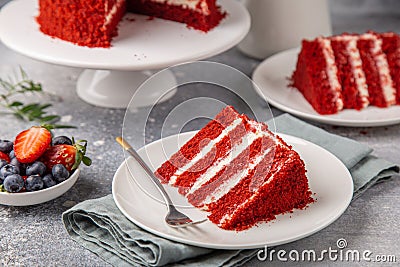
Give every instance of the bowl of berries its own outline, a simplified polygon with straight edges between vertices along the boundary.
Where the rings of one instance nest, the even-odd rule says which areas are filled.
[[[4,140],[0,140],[0,204],[15,206],[23,206],[39,204],[56,198],[68,191],[75,183],[79,176],[80,171],[79,167],[81,163],[90,166],[91,160],[85,156],[87,143],[86,139],[76,141],[72,138],[64,136],[57,136],[53,137],[50,126],[44,126],[34,126],[18,134],[14,141]]]

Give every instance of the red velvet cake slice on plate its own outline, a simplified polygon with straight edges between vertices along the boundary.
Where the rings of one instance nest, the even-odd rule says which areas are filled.
[[[302,48],[297,61],[296,69],[292,76],[292,82],[291,86],[296,87],[303,95],[316,111],[321,114],[333,114],[343,109],[344,103],[343,105],[342,87],[339,81],[338,74],[338,70],[335,61],[334,53],[332,48],[330,39],[322,38],[318,38],[312,41],[304,40],[302,42]]]
[[[161,181],[177,188],[180,193],[185,196],[192,205],[209,212],[209,219],[223,229],[240,231],[251,227],[260,222],[273,220],[276,215],[291,211],[296,208],[303,208],[313,201],[309,187],[304,163],[298,154],[280,138],[268,130],[266,125],[250,119],[246,116],[238,114],[232,107],[228,106],[224,109],[211,121],[164,163],[155,172]]]
[[[360,110],[370,105],[381,107],[388,107],[400,102],[400,36],[394,33],[381,33],[370,32],[363,34],[345,34],[329,37],[320,37],[313,40],[303,40],[301,50],[299,54],[295,70],[292,75],[290,86],[297,88],[317,112],[321,114],[335,114],[343,108]]]

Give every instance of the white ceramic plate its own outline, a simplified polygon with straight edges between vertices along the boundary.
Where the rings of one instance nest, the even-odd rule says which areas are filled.
[[[133,14],[127,14],[119,25],[118,36],[112,40],[112,48],[89,48],[75,45],[58,39],[54,39],[40,32],[35,18],[38,12],[37,1],[27,0],[15,0],[4,6],[0,12],[0,39],[5,45],[22,54],[32,58],[51,63],[75,67],[79,67],[112,70],[137,70],[160,69],[184,62],[202,59],[218,54],[234,46],[245,36],[250,27],[250,17],[245,7],[237,1],[227,0],[220,0],[219,3],[229,15],[216,27],[207,33],[187,28],[185,24],[155,18],[149,21],[148,16]]]
[[[15,206],[26,206],[38,204],[49,201],[56,198],[60,196],[69,190],[75,183],[79,177],[80,169],[77,169],[68,179],[52,187],[37,191],[31,192],[12,193],[4,192],[0,192],[0,204],[4,205]]]
[[[258,87],[256,91],[272,105],[282,110],[303,118],[334,125],[361,127],[367,127],[389,125],[400,123],[400,106],[394,106],[387,108],[368,107],[360,111],[347,109],[332,115],[322,115],[317,113],[298,90],[294,88],[288,87],[289,79],[294,71],[297,60],[299,49],[297,48],[279,53],[264,60],[256,69],[253,74],[253,80]]]
[[[324,149],[307,141],[291,136],[281,135],[301,156],[306,164],[307,171],[310,187],[317,201],[304,210],[295,210],[292,214],[279,215],[276,220],[268,223],[262,223],[257,226],[247,230],[239,232],[223,230],[209,221],[192,227],[178,229],[167,226],[164,220],[166,209],[157,190],[151,183],[149,179],[132,158],[121,164],[113,178],[112,191],[114,199],[118,207],[125,216],[137,225],[148,231],[160,236],[179,242],[203,247],[225,249],[242,249],[263,247],[265,245],[277,245],[293,241],[310,235],[326,227],[338,218],[346,209],[352,199],[353,189],[353,183],[350,173],[340,160]],[[189,132],[164,138],[148,145],[138,151],[145,161],[154,168],[159,166],[179,147],[193,136],[195,132]],[[188,205],[184,198],[176,192],[176,188],[165,186],[170,193],[172,200],[180,205],[182,210],[194,219],[206,218],[206,213]],[[133,176],[129,173],[133,172]]]

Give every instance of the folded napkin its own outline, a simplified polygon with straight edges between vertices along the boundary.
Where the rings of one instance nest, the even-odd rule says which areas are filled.
[[[63,213],[62,218],[68,234],[77,242],[96,254],[109,263],[115,266],[128,266],[132,265],[161,266],[165,265],[174,266],[239,266],[253,257],[259,250],[214,250],[187,245],[165,239],[152,234],[140,228],[127,219],[119,210],[115,204],[111,195],[102,198],[84,201]],[[269,123],[275,123],[278,132],[284,133],[302,138],[310,141],[325,148],[342,160],[351,173],[354,181],[355,196],[359,195],[372,185],[381,179],[388,178],[399,171],[399,167],[385,160],[377,158],[371,155],[372,149],[350,139],[331,134],[321,129],[301,121],[285,113]]]

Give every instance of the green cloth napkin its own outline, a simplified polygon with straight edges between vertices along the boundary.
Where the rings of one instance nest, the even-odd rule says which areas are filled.
[[[196,247],[175,242],[154,235],[140,228],[128,220],[119,210],[115,204],[111,195],[102,198],[84,201],[63,213],[62,218],[67,232],[75,241],[96,254],[109,263],[115,266],[145,265],[150,266],[239,266],[253,257],[259,250],[214,250]],[[331,134],[319,128],[301,121],[285,113],[269,124],[275,123],[277,131],[302,138],[310,141],[325,148],[342,160],[351,173],[354,181],[355,196],[359,196],[363,192],[378,181],[391,176],[399,171],[399,167],[385,160],[377,158],[371,155],[372,149],[350,139]]]

